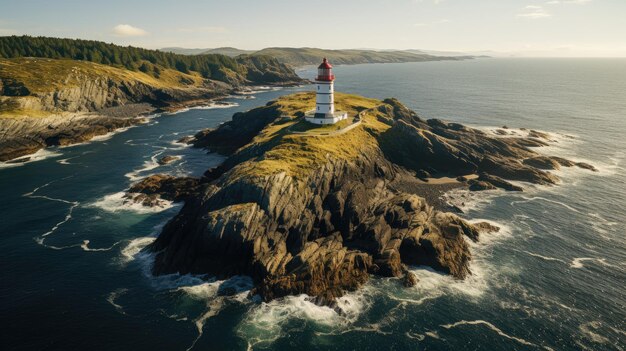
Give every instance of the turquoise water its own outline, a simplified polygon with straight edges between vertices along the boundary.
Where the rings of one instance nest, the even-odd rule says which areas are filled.
[[[569,169],[557,172],[563,183],[555,187],[526,186],[524,194],[509,194],[497,191],[477,194],[455,193],[451,195],[465,209],[467,218],[495,221],[504,229],[473,245],[472,277],[462,282],[421,267],[412,268],[421,281],[415,288],[405,289],[392,279],[373,279],[363,289],[340,299],[343,314],[308,303],[303,295],[265,304],[246,298],[251,282],[244,276],[223,282],[195,276],[151,277],[148,272],[151,257],[140,252],[180,207],[165,203],[154,211],[121,204],[120,195],[133,181],[156,172],[195,176],[221,161],[221,157],[174,143],[178,138],[229,119],[233,113],[261,105],[281,95],[308,87],[254,93],[255,99],[228,99],[232,107],[195,109],[172,115],[154,116],[147,124],[90,143],[41,153],[38,161],[0,169],[0,266],[2,270],[0,293],[1,339],[5,349],[50,350],[85,349],[119,350],[286,349],[320,349],[534,350],[623,350],[626,346],[626,225],[626,177],[623,166],[626,125],[626,60],[592,59],[488,59],[471,61],[337,66],[337,90],[379,98],[395,96],[426,118],[442,118],[485,128],[500,126],[533,128],[551,132],[557,143],[538,151],[593,163],[600,173]],[[180,155],[183,159],[168,166],[157,166],[156,159],[166,155]],[[229,285],[242,293],[224,298],[218,292]],[[312,78],[313,71],[304,69],[300,74]]]

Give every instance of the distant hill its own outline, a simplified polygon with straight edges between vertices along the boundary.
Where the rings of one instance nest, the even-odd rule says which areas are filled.
[[[209,49],[203,52],[203,54],[219,54],[228,56],[233,57],[246,54],[251,54],[255,52],[254,50],[244,50],[231,47],[220,47],[222,48]]]
[[[384,51],[362,50],[329,50],[314,48],[267,48],[256,52],[252,55],[268,55],[274,57],[281,62],[294,67],[308,65],[318,64],[325,57],[335,64],[385,63],[412,62],[443,60],[452,60],[456,58],[432,56],[434,55],[412,53],[403,51]]]
[[[294,72],[289,68],[275,59],[267,56],[241,56],[234,58],[218,54],[182,55],[172,53],[129,46],[125,47],[98,41],[44,37],[17,36],[0,37],[0,58],[11,58],[34,57],[56,59],[68,59],[86,61],[122,68],[132,71],[140,71],[158,78],[162,69],[172,69],[185,74],[196,73],[205,78],[235,84],[243,84],[247,82],[267,83],[298,79]]]
[[[502,56],[501,54],[491,51],[462,52],[454,51],[446,51],[415,49],[410,49],[408,50],[401,50],[408,52],[418,54],[425,54],[437,56],[441,56],[463,58],[487,58],[495,56]]]
[[[159,49],[160,51],[167,52],[184,55],[191,55],[212,54],[216,54],[223,55],[231,57],[247,54],[251,54],[255,52],[254,50],[247,50],[239,49],[232,47],[208,48],[193,48],[193,49],[177,47],[168,47]]]
[[[437,55],[417,50],[382,50],[360,49],[331,50],[315,48],[301,48],[275,47],[267,48],[257,51],[251,51],[238,49],[230,47],[222,47],[224,48],[206,49],[197,49],[165,48],[160,50],[165,51],[170,50],[170,51],[192,55],[197,54],[220,54],[233,57],[244,54],[249,55],[267,55],[275,58],[280,62],[295,67],[318,64],[325,56],[334,64],[388,63],[409,62],[433,61],[440,60],[451,60],[468,59],[474,57],[459,53],[453,56],[454,53],[443,55]]]
[[[208,49],[198,48],[192,48],[172,47],[168,47],[166,48],[162,48],[158,50],[160,51],[183,55],[196,55],[205,53]]]

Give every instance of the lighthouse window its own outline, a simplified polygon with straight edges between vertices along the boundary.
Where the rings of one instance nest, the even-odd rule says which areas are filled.
[[[320,90],[320,88],[321,87],[317,86],[317,90]]]

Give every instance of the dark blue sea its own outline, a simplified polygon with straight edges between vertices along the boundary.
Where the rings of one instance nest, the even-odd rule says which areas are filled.
[[[408,290],[392,279],[373,278],[362,290],[347,295],[338,302],[344,313],[309,303],[304,295],[263,303],[246,298],[252,282],[245,276],[219,282],[202,276],[149,276],[151,257],[141,251],[181,207],[165,202],[153,209],[124,205],[121,196],[130,184],[150,174],[198,175],[224,158],[175,143],[180,138],[228,120],[233,113],[261,105],[284,94],[313,88],[264,89],[227,100],[229,106],[214,106],[152,116],[148,123],[80,145],[45,150],[23,165],[0,165],[0,340],[2,350],[244,350],[248,349],[305,350],[626,350],[626,173],[624,167],[626,140],[626,59],[481,59],[464,61],[336,66],[336,90],[378,98],[396,97],[424,118],[439,118],[471,125],[489,132],[505,124],[509,129],[528,128],[549,132],[554,144],[536,151],[594,164],[600,172],[572,169],[557,171],[562,183],[551,187],[526,184],[524,193],[491,192],[471,193],[456,191],[448,198],[464,209],[466,219],[495,221],[503,230],[483,237],[480,243],[473,244],[472,276],[462,282],[422,267],[412,267],[420,282]],[[217,289],[227,283],[241,293],[228,297],[218,296]],[[181,160],[161,167],[156,161],[167,154],[181,156]],[[310,79],[314,72],[306,68],[298,73]]]

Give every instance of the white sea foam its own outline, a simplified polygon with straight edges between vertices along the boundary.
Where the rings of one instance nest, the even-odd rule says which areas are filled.
[[[33,190],[22,195],[22,196],[35,199],[43,199],[51,201],[58,202],[70,205],[64,219],[54,225],[51,229],[39,236],[34,238],[34,239],[38,244],[51,249],[60,250],[79,246],[82,244],[77,244],[66,246],[58,246],[48,245],[44,243],[47,237],[51,235],[63,225],[72,219],[72,215],[75,208],[79,206],[80,202],[51,197],[44,195],[36,195],[37,192],[60,180],[71,178],[73,176],[70,176],[51,181],[33,189]]]
[[[405,333],[406,336],[411,339],[417,339],[418,341],[422,341],[425,339],[425,335],[409,331]]]
[[[151,265],[151,254],[141,252],[144,248],[156,240],[156,236],[162,229],[169,220],[165,220],[153,227],[151,232],[148,236],[140,237],[131,240],[121,249],[119,261],[124,265],[141,257],[144,264],[145,262],[144,272],[148,273]],[[153,275],[148,274],[149,278]],[[161,277],[167,277],[166,275]]]
[[[37,187],[36,187],[31,191],[23,194],[22,196],[27,197],[31,197],[37,192],[40,190],[45,188],[54,183],[58,181],[67,179],[72,177],[73,176],[69,176],[60,179],[56,179]],[[60,201],[64,201],[66,200],[62,200]]]
[[[349,293],[337,299],[337,309],[316,305],[308,295],[289,296],[253,306],[238,327],[237,332],[240,336],[248,341],[248,349],[252,349],[256,345],[269,345],[287,333],[288,322],[295,319],[310,321],[326,332],[315,332],[319,335],[338,334],[354,330],[365,331],[378,331],[377,326],[361,327],[354,327],[353,325],[361,314],[371,306],[373,299],[368,285],[355,292]]]
[[[488,219],[478,218],[472,218],[469,222],[473,224],[484,222],[488,223],[493,226],[500,228],[496,231],[490,232],[481,232],[479,238],[479,242],[468,241],[469,245],[480,255],[481,253],[480,251],[486,247],[496,242],[509,239],[513,236],[513,227],[510,225],[503,222],[500,222]]]
[[[617,239],[617,235],[608,235],[617,232],[614,227],[620,224],[620,223],[613,221],[607,220],[601,215],[597,213],[588,213],[589,219],[588,223],[594,230],[597,233],[604,238],[608,240],[612,240]]]
[[[609,267],[616,267],[616,266],[607,262],[605,258],[579,257],[581,258],[574,258],[571,263],[569,267],[579,269],[584,267],[584,266],[583,262],[587,262],[588,261],[592,262],[596,262],[604,266]]]
[[[35,238],[35,241],[39,244],[46,247],[57,250],[78,246],[74,245],[62,247],[52,246],[44,244],[44,242],[48,236],[52,235],[57,230],[64,224],[71,220],[74,209],[81,203],[77,202],[71,202],[66,200],[50,198],[49,197],[41,196],[31,195],[31,197],[38,197],[67,203],[71,204],[66,215],[63,220],[57,223],[49,230],[38,237]]]
[[[121,250],[120,255],[120,260],[122,264],[126,264],[136,259],[144,248],[156,240],[156,238],[152,236],[148,237],[142,237],[136,238],[132,240]]]
[[[72,164],[68,161],[75,158],[76,158],[78,157],[73,157],[71,158],[62,159],[55,161],[58,163],[63,165],[67,165]]]
[[[503,194],[503,191],[498,189],[494,190],[489,190],[477,192],[473,192],[466,189],[458,188],[447,192],[443,195],[443,199],[450,205],[458,208],[465,213],[468,213],[474,211],[480,211],[490,204],[491,204],[494,198]]]
[[[525,339],[510,335],[505,333],[500,329],[491,323],[483,320],[475,320],[469,321],[464,320],[449,324],[441,325],[444,329],[449,329],[464,325],[480,325],[485,326],[499,335],[508,339],[513,340],[523,345],[530,346],[537,346],[537,345],[526,340]]]
[[[121,288],[112,292],[108,295],[106,299],[116,310],[118,312],[121,314],[126,315],[126,313],[123,308],[123,306],[122,306],[117,303],[116,304],[116,299],[120,296],[124,294],[129,290],[125,288]]]
[[[172,147],[168,148],[171,150],[178,150],[187,149],[192,147],[192,144],[188,144],[177,141],[181,139],[176,139],[169,142],[169,143]]]
[[[591,321],[593,322],[586,323],[579,326],[579,329],[584,336],[595,343],[603,344],[607,344],[611,341],[608,338],[598,333],[597,330],[602,326],[601,322],[597,321]]]
[[[102,248],[90,248],[89,246],[90,240],[83,240],[83,243],[79,245],[84,251],[91,252],[98,252],[109,251],[111,250],[121,242],[117,242],[108,247]]]
[[[546,261],[551,261],[560,262],[566,264],[567,262],[561,259],[547,256],[545,256],[527,251],[525,250],[521,250],[521,252],[525,253],[531,256],[539,258]]]
[[[471,268],[472,274],[462,280],[456,279],[450,275],[438,272],[429,267],[421,267],[411,268],[410,271],[417,276],[418,283],[411,289],[417,293],[420,298],[414,299],[401,299],[399,300],[416,304],[421,304],[430,299],[435,299],[446,294],[462,295],[475,298],[480,297],[488,290],[488,269],[483,266],[484,262],[473,262]]]
[[[217,281],[201,281],[200,283],[187,285],[185,279],[191,277],[195,282],[199,279],[194,276],[180,276],[181,280],[186,283],[175,289],[184,293],[193,299],[206,302],[206,309],[203,313],[193,320],[193,322],[198,332],[197,336],[187,350],[191,350],[202,336],[204,325],[207,320],[219,314],[228,303],[235,302],[241,303],[245,301],[249,291],[253,286],[252,278],[245,276],[234,276],[227,280]]]
[[[203,105],[183,108],[172,112],[167,113],[166,115],[171,115],[169,116],[175,115],[192,110],[200,110],[219,109],[223,109],[235,107],[239,106],[239,104],[238,103],[228,102],[221,102],[217,103],[213,102],[215,103],[210,103],[206,105]]]
[[[150,171],[160,166],[158,162],[158,157],[164,153],[166,148],[157,146],[161,151],[156,152],[151,156],[149,161],[144,161],[143,166],[139,168],[125,174],[125,175],[131,182],[135,182],[146,177],[150,175],[145,173]]]
[[[139,214],[158,213],[167,210],[176,206],[172,201],[162,199],[158,199],[156,205],[152,206],[145,206],[125,197],[126,193],[124,192],[119,192],[107,195],[106,195],[98,200],[86,206],[91,207],[99,208],[105,211],[113,213],[123,211],[133,212]]]
[[[126,127],[120,128],[115,130],[101,135],[95,136],[89,140],[94,142],[105,141],[111,139],[114,135],[122,133],[134,127],[135,126],[128,126],[130,127]]]
[[[30,163],[40,161],[51,158],[57,157],[61,155],[61,153],[47,149],[41,149],[34,153],[19,157],[15,159],[11,160],[11,162],[0,162],[0,169],[21,166]]]
[[[282,87],[264,86],[255,86],[253,89],[251,88],[246,89],[237,91],[235,94],[238,95],[251,95],[255,94],[281,90],[283,89]]]
[[[533,201],[541,201],[550,203],[558,205],[571,211],[581,214],[583,213],[579,210],[569,205],[559,201],[550,199],[544,197],[538,196],[530,197],[526,196],[522,196],[520,197],[524,200],[516,200],[509,203],[513,206],[517,205],[516,204],[532,202]]]
[[[418,278],[418,283],[410,289],[388,289],[387,293],[389,298],[405,303],[420,305],[430,300],[436,299],[445,295],[455,295],[473,299],[482,297],[490,288],[494,280],[497,280],[499,275],[516,270],[511,267],[500,266],[496,268],[488,261],[491,253],[491,246],[501,241],[510,238],[513,234],[512,228],[508,225],[498,222],[482,219],[475,219],[470,222],[487,222],[500,228],[499,232],[487,233],[481,233],[478,243],[467,240],[473,254],[472,262],[470,266],[471,274],[462,280],[456,279],[450,275],[439,272],[427,266],[412,267],[408,268]]]

